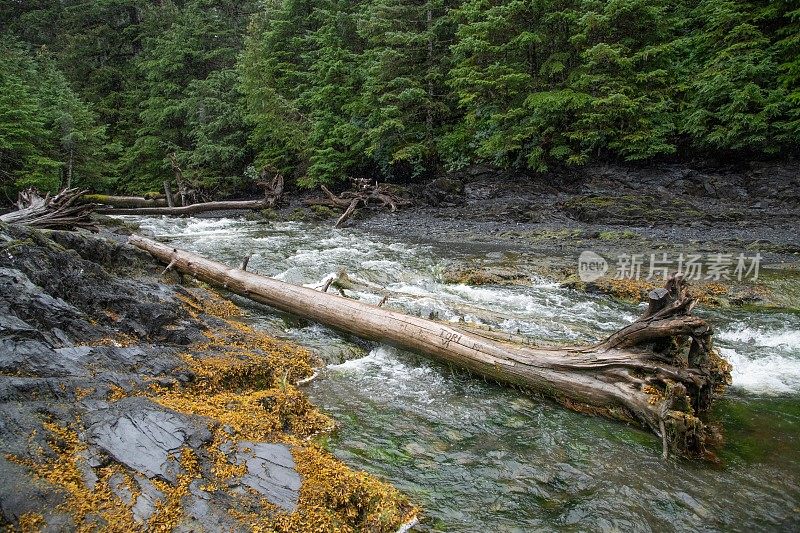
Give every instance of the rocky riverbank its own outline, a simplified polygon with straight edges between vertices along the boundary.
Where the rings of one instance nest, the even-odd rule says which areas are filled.
[[[708,304],[794,309],[800,307],[800,239],[796,230],[800,222],[800,165],[791,161],[771,164],[762,163],[725,167],[696,165],[602,166],[542,175],[522,175],[475,167],[408,188],[415,206],[391,214],[383,210],[364,212],[350,223],[355,227],[431,245],[455,259],[450,272],[444,274],[450,281],[472,283],[522,283],[533,274],[547,276],[577,289],[607,293],[624,299],[640,300],[650,286],[662,283],[659,269],[649,281],[651,257],[675,271],[680,261],[699,256],[702,272],[692,282]],[[592,251],[606,260],[609,270],[599,279],[587,284],[578,278],[578,258],[583,251]],[[297,203],[279,214],[286,218],[326,218],[333,214],[300,209]],[[620,268],[635,255],[641,262],[639,274]],[[759,266],[758,278],[750,268],[757,255]],[[740,276],[736,270],[741,255],[745,264]],[[708,270],[715,263],[721,275]]]
[[[309,403],[297,386],[312,375],[318,363],[309,351],[254,331],[236,319],[239,309],[206,287],[177,284],[154,260],[124,244],[124,238],[0,226],[0,499],[0,525],[18,530],[72,531],[77,530],[130,531],[134,530],[317,531],[395,531],[414,516],[416,509],[392,487],[368,475],[347,469],[314,440],[332,430],[335,423]]]

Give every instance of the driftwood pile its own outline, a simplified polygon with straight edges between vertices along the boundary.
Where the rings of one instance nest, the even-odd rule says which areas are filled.
[[[307,205],[319,205],[344,210],[333,227],[341,227],[356,211],[360,207],[390,208],[391,212],[395,212],[399,207],[410,205],[410,201],[400,197],[392,191],[388,185],[384,184],[372,183],[367,180],[356,180],[354,189],[336,195],[323,185],[321,187],[327,198],[310,199],[303,202]]]
[[[135,215],[161,215],[184,216],[213,211],[236,210],[254,210],[272,208],[278,205],[282,197],[284,189],[284,177],[277,173],[271,181],[260,181],[259,185],[264,187],[265,194],[264,199],[256,200],[244,200],[204,202],[178,206],[154,207],[106,207],[97,209],[97,213],[106,214]],[[183,198],[187,198],[184,193]]]
[[[90,203],[81,203],[81,199],[86,191],[74,188],[63,190],[54,196],[47,194],[43,196],[35,189],[31,188],[19,192],[16,204],[17,210],[8,213],[0,216],[0,222],[23,225],[40,228],[57,229],[69,229],[80,228],[95,229],[95,222],[91,219],[91,215],[97,205]]]

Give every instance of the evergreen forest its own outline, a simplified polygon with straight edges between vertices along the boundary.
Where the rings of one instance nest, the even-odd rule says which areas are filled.
[[[218,197],[244,192],[264,168],[284,174],[291,183],[307,188],[358,178],[405,183],[479,164],[534,173],[600,162],[727,161],[790,157],[797,153],[800,137],[800,6],[791,1],[651,0],[4,0],[0,5],[0,182],[7,198],[28,185],[51,191],[70,185],[106,192],[141,193],[158,190],[174,159],[194,186]]]

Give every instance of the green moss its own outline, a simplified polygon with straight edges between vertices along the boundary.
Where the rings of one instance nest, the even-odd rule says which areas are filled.
[[[310,212],[306,209],[300,208],[296,208],[287,216],[287,220],[292,221],[307,221],[311,219]]]
[[[278,213],[273,209],[269,208],[258,211],[259,215],[265,220],[276,220],[278,217]]]
[[[320,205],[311,206],[311,210],[318,218],[322,219],[338,217],[338,212],[331,208],[326,206]]]
[[[634,232],[629,230],[620,231],[603,231],[599,233],[599,239],[603,240],[612,241],[634,239],[639,236]]]

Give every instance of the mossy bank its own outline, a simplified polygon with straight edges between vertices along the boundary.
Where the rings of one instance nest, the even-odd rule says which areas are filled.
[[[109,235],[105,238],[66,232],[43,232],[4,226],[0,228],[0,418],[0,526],[22,531],[180,531],[203,530],[248,531],[395,531],[414,517],[418,510],[393,487],[369,475],[349,469],[315,443],[335,428],[335,422],[310,403],[299,386],[321,364],[310,351],[255,331],[238,320],[240,309],[207,288],[162,277],[162,267]]]

